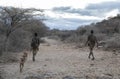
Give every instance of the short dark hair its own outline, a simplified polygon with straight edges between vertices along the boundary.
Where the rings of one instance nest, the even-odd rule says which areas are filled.
[[[39,34],[35,33],[34,32],[34,36],[37,36]]]
[[[91,30],[91,34],[95,33],[93,32],[95,31]]]

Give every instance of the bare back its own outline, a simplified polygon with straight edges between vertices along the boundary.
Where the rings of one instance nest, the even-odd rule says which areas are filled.
[[[95,36],[92,34],[91,33],[88,37],[88,46],[93,47],[95,46],[96,40],[97,42],[96,36]]]

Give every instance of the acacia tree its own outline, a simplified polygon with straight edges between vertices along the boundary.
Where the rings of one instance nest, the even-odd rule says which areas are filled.
[[[0,7],[0,23],[1,23],[3,28],[4,28],[5,37],[4,46],[3,44],[4,50],[5,51],[7,51],[7,46],[6,48],[8,40],[11,34],[18,29],[22,27],[24,27],[24,25],[29,24],[30,24],[30,20],[34,18],[36,15],[37,17],[39,13],[39,16],[42,16],[42,13],[43,11],[39,9],[32,9],[34,8],[30,9],[23,9],[11,7]]]

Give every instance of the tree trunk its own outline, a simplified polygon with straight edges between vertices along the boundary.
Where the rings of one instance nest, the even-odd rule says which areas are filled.
[[[4,52],[8,51],[7,50],[7,46],[8,38],[10,36],[7,36],[4,42]]]
[[[7,51],[7,46],[8,38],[7,36],[3,42],[3,44],[1,48],[0,56],[4,55],[2,54]]]

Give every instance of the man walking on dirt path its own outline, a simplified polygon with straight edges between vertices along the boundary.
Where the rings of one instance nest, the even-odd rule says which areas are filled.
[[[92,55],[92,60],[96,59],[95,58],[93,53],[93,49],[96,43],[98,48],[98,42],[96,36],[95,37],[94,32],[95,31],[91,30],[91,34],[88,36],[87,41],[85,45],[88,45],[90,50],[90,52],[88,58],[90,59]]]
[[[34,35],[32,39],[31,45],[33,56],[32,60],[35,61],[35,57],[39,49],[40,41],[39,37],[38,39],[38,34],[36,33],[34,33]]]

